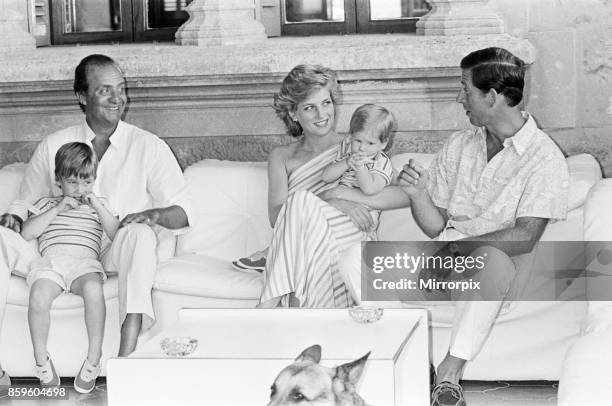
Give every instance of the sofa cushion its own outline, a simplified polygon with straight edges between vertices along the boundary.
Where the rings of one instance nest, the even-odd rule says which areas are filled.
[[[567,158],[567,162],[570,175],[570,180],[568,202],[568,210],[572,210],[583,205],[585,202],[589,191],[595,184],[601,180],[602,174],[600,166],[593,156],[589,154],[578,154]]]
[[[186,233],[178,237],[177,248],[177,255],[198,253],[221,259],[230,260],[265,247],[271,238],[271,229],[267,216],[267,164],[263,162],[240,162],[209,160],[203,160],[187,168],[185,174],[192,195],[194,199],[198,217],[196,224]]]
[[[27,307],[29,299],[29,288],[24,277],[12,275],[9,282],[9,291],[7,303],[13,305]],[[62,293],[53,303],[52,310],[83,308],[83,299],[79,296],[74,294]],[[104,283],[103,288],[104,296],[107,301],[118,296],[118,279],[116,275],[110,275]]]
[[[263,284],[263,277],[259,274],[238,271],[233,269],[228,261],[200,254],[190,254],[169,259],[160,263],[153,288],[158,290],[172,293],[215,298],[234,299],[259,299]]]
[[[2,193],[0,193],[0,214],[6,212],[10,205],[17,197],[22,178],[27,164],[25,163],[15,163],[6,166],[0,169],[0,184],[2,187]]]
[[[605,405],[610,405],[610,393],[608,392],[610,384],[610,374],[609,369],[612,362],[612,351],[609,346],[612,341],[612,330],[594,333],[579,339],[568,351],[563,363],[562,372],[559,380],[558,405],[562,406]]]

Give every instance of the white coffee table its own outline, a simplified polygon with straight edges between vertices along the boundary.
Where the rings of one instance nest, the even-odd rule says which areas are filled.
[[[128,358],[114,358],[109,360],[107,366],[108,401],[110,406],[142,404],[213,405],[266,405],[269,399],[270,387],[280,370],[291,363],[306,348],[314,344],[322,345],[322,364],[330,367],[359,358],[367,352],[372,351],[357,391],[370,405],[429,405],[429,369],[427,312],[419,309],[385,309],[382,319],[372,324],[360,324],[351,319],[346,309],[184,309],[179,312],[178,322],[154,337],[139,348]],[[197,349],[189,356],[182,358],[167,357],[160,348],[161,339],[171,336],[190,336],[200,340]]]

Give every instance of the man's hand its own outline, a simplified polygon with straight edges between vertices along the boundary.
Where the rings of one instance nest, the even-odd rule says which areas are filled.
[[[158,223],[160,216],[158,209],[151,209],[140,212],[129,214],[121,221],[119,226],[120,228],[132,223],[141,223],[146,224],[151,226]]]
[[[6,227],[20,234],[23,221],[20,217],[9,213],[5,213],[0,216],[0,226]]]
[[[67,196],[65,196],[60,202],[57,206],[57,209],[61,212],[77,208],[81,204],[77,199]]]
[[[372,230],[374,226],[374,222],[367,208],[364,206],[354,202],[340,199],[331,199],[326,202],[348,216],[359,230],[366,232],[368,232]]]
[[[398,180],[399,184],[408,195],[412,197],[424,194],[427,194],[427,190],[429,183],[428,171],[414,159],[410,159],[408,164],[404,165],[403,169],[398,176]]]

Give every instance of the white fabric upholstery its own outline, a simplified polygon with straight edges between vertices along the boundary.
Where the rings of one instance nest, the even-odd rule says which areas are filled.
[[[583,325],[583,335],[570,349],[565,357],[559,383],[558,402],[559,406],[594,406],[612,404],[612,399],[609,392],[612,358],[612,301],[589,301],[587,315]],[[610,211],[612,200],[612,179],[603,179],[590,190],[584,208],[584,239],[587,243],[587,269],[599,275],[587,279],[587,294],[603,297],[612,295],[612,215]],[[608,252],[602,255],[603,250]]]
[[[559,382],[558,401],[558,406],[599,406],[612,404],[612,400],[609,392],[611,379],[610,367],[612,363],[612,352],[610,344],[612,340],[612,330],[593,332],[583,337],[574,344],[567,354],[563,363],[563,368]]]
[[[5,166],[0,170],[0,186],[2,193],[0,193],[0,213],[5,213],[12,202],[16,199],[23,174],[27,165],[24,163],[16,163]]]
[[[591,242],[589,260],[588,269],[604,275],[594,278],[587,280],[589,293],[600,298],[607,296],[612,296],[612,262],[612,215],[610,211],[612,204],[612,179],[604,179],[591,189],[584,210],[584,240]],[[599,300],[589,302],[588,313],[583,328],[585,334],[612,329],[612,301],[603,301]],[[611,243],[599,243],[608,241]]]
[[[177,310],[182,307],[251,307],[257,303],[262,282],[260,276],[234,271],[228,261],[267,246],[271,233],[267,217],[267,176],[265,163],[233,162],[206,160],[188,167],[185,173],[200,218],[190,231],[178,237],[176,249],[177,257],[164,260],[159,265],[153,292],[153,303],[158,323],[140,339],[145,339],[175,321]],[[577,335],[584,310],[584,303],[523,304],[500,319],[483,351],[466,371],[466,379],[556,379],[559,375],[560,359]],[[86,349],[86,338],[83,317],[82,300],[72,295],[63,295],[54,303],[49,347],[60,375],[73,376],[81,365]],[[22,278],[12,275],[7,310],[0,340],[0,360],[9,373],[15,376],[31,376],[31,347],[26,318],[27,288]],[[379,233],[382,240],[418,240],[422,234],[412,219],[409,209],[382,212]],[[119,336],[116,277],[111,277],[104,288],[108,307],[103,360],[116,355]],[[431,312],[433,321],[433,358],[438,362],[448,344],[452,307],[441,306]],[[0,212],[4,211],[16,194],[25,165],[17,164],[0,169]],[[546,229],[552,239],[580,240],[582,235],[582,207],[572,212],[568,221],[554,224]],[[594,168],[589,169],[589,158],[569,158],[581,162],[581,184],[569,188],[579,201],[583,201],[582,190],[598,180]],[[428,154],[402,154],[392,159],[397,170],[412,156],[427,166],[433,157]],[[571,169],[571,185],[577,179]],[[526,336],[525,331],[534,332]]]
[[[212,257],[230,260],[265,247],[272,237],[267,214],[267,166],[265,162],[254,163],[248,162],[235,162],[212,160],[205,160],[188,167],[185,172],[191,193],[196,203],[198,221],[189,232],[179,237],[177,245],[177,255],[196,253],[208,255]]]
[[[235,299],[248,299],[257,300],[260,295],[263,283],[262,278],[254,273],[240,272],[234,270],[229,261],[198,254],[190,254],[173,258],[160,263],[156,277],[154,288],[160,291],[188,295],[214,298]]]

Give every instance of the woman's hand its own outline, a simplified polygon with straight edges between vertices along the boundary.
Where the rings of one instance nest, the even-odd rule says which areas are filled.
[[[408,164],[404,165],[403,169],[398,176],[398,183],[402,188],[410,197],[421,196],[428,193],[429,178],[427,170],[414,159],[410,159]]]
[[[371,232],[374,226],[374,222],[370,214],[368,209],[364,206],[357,203],[341,199],[331,199],[326,202],[348,216],[359,230],[366,232]]]

